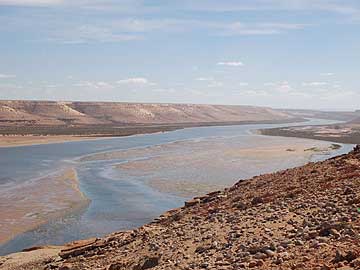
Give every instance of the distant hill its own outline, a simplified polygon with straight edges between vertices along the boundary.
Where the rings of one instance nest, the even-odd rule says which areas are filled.
[[[312,118],[327,119],[335,120],[350,121],[354,119],[355,118],[360,117],[360,111],[327,111],[313,110],[291,109],[279,109],[278,111],[292,115],[294,117]]]
[[[360,124],[360,117],[353,119],[350,123],[356,124]]]
[[[105,125],[122,124],[148,124],[181,123],[214,122],[261,121],[284,120],[292,118],[288,113],[274,110],[270,108],[263,107],[243,106],[208,105],[186,104],[155,104],[103,102],[67,102],[45,101],[0,101],[0,125],[4,126],[23,125],[48,125],[52,126],[65,125],[92,125],[101,124]]]

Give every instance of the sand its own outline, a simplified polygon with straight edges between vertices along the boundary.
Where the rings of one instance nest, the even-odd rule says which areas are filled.
[[[41,178],[29,181],[21,185],[2,187],[0,194],[0,211],[1,215],[0,224],[0,244],[3,244],[13,238],[17,235],[36,228],[54,218],[60,217],[71,211],[74,211],[86,206],[90,202],[80,190],[76,172],[73,168],[68,168],[54,174],[45,176]]]
[[[167,193],[187,198],[196,196],[231,185],[240,178],[244,179],[261,173],[265,173],[305,164],[310,161],[314,154],[322,154],[327,155],[332,151],[330,143],[310,140],[286,138],[257,137],[256,142],[248,141],[249,145],[244,145],[237,139],[229,139],[215,138],[203,140],[184,141],[149,147],[97,154],[92,156],[84,157],[82,161],[88,161],[112,159],[116,158],[129,160],[114,166],[126,180],[133,178],[142,180],[152,188],[163,193]]]
[[[160,270],[177,269],[256,269],[267,270],[324,269],[353,270],[360,269],[360,228],[359,224],[360,188],[360,146],[357,146],[351,153],[322,162],[312,163],[297,168],[260,176],[240,182],[229,188],[202,196],[186,202],[184,207],[171,210],[165,213],[151,223],[130,231],[116,232],[102,238],[87,241],[63,248],[58,254],[48,248],[48,254],[34,254],[35,258],[31,260],[31,254],[13,254],[6,257],[0,257],[0,264],[4,270],[73,269],[91,270],[96,269],[155,269]],[[15,255],[18,261],[25,260],[23,264],[17,263],[16,268],[9,266]]]
[[[60,143],[74,141],[81,141],[90,140],[103,139],[105,138],[93,137],[78,136],[66,135],[57,135],[45,136],[41,136],[25,135],[27,136],[15,135],[8,136],[2,135],[4,136],[0,136],[0,147],[9,147],[24,146],[42,144]]]

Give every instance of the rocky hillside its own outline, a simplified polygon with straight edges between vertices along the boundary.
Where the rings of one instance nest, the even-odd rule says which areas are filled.
[[[43,101],[0,101],[0,125],[65,125],[69,124],[76,125],[84,125],[101,124],[106,125],[117,124],[152,123],[156,124],[171,123],[220,122],[261,121],[283,120],[291,117],[288,114],[263,107],[239,106],[205,105],[183,104],[147,104],[133,103],[89,102],[65,102]]]
[[[184,207],[167,212],[152,223],[132,231],[118,232],[101,239],[96,239],[74,243],[60,249],[36,249],[32,251],[1,258],[2,269],[100,269],[104,270],[183,269],[317,269],[321,270],[334,269],[349,270],[360,269],[360,146],[349,154],[318,163],[310,163],[304,166],[275,173],[263,175],[239,182],[232,187],[223,191],[214,192],[185,203]]]

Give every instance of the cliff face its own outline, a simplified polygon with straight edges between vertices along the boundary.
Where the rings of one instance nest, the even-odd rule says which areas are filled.
[[[167,123],[219,122],[242,121],[261,121],[282,120],[290,118],[288,114],[271,109],[262,107],[240,106],[206,105],[182,104],[155,104],[96,102],[62,102],[40,101],[0,101],[0,120],[2,125],[28,124],[35,125],[55,125],[73,124],[78,125],[101,124],[107,125],[112,124],[137,123],[154,123],[158,124]]]
[[[3,263],[2,269],[134,269],[311,269],[340,269],[347,270],[360,269],[360,147],[349,154],[318,163],[310,163],[304,166],[275,173],[258,176],[238,183],[226,190],[212,193],[185,203],[184,207],[167,212],[152,223],[132,231],[114,233],[104,238],[70,244],[58,253],[51,249],[46,258],[40,256],[25,263],[16,263],[22,260],[14,256],[0,259]],[[34,255],[44,253],[46,249],[32,251]],[[31,257],[32,252],[27,252],[22,255]]]

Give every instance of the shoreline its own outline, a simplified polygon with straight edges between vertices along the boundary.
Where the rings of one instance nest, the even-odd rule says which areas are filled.
[[[349,144],[360,144],[360,129],[357,130],[352,128],[344,128],[345,132],[339,132],[339,130],[333,126],[324,125],[320,126],[305,126],[289,127],[276,128],[262,129],[258,129],[257,133],[261,135],[269,136],[288,137],[308,139],[338,143]]]
[[[19,235],[25,232],[33,230],[55,218],[55,219],[63,216],[70,212],[74,212],[83,207],[86,206],[89,201],[87,199],[79,188],[79,184],[76,174],[73,179],[76,179],[76,184],[70,187],[71,189],[80,194],[79,199],[85,201],[85,203],[80,202],[80,206],[71,207],[64,211],[59,211],[44,219],[37,223],[35,223],[31,226],[27,227],[9,238],[5,242],[1,240],[0,236],[0,244],[3,245],[7,242]],[[179,187],[183,188],[188,184],[180,182],[176,183],[176,182],[171,185],[166,185],[162,182],[152,180],[148,183],[145,184],[161,192],[173,194],[178,195]],[[190,191],[188,191],[188,187],[185,187],[185,190],[181,191],[182,195],[191,196],[199,195],[204,193],[209,192],[214,189],[210,189],[210,184],[203,185],[199,182],[200,186],[198,187],[190,187]],[[284,151],[291,146],[287,145],[283,147],[283,153],[287,155],[292,155],[307,156],[306,160],[310,160],[310,156],[316,153],[305,153],[303,149],[295,152],[291,151]],[[89,139],[96,140],[100,140],[113,137],[93,137]],[[254,154],[260,150],[257,149],[252,155],[263,155],[265,149],[259,154]],[[248,151],[253,151],[255,150],[248,149]],[[304,152],[299,154],[299,151]],[[246,154],[249,155],[249,153]]]
[[[294,265],[299,269],[357,269],[360,265],[359,240],[357,236],[360,230],[353,207],[359,204],[358,200],[360,175],[357,169],[360,164],[360,147],[356,146],[349,154],[295,168],[258,176],[238,182],[229,188],[198,197],[186,202],[184,206],[164,213],[152,222],[133,230],[116,232],[98,239],[92,239],[70,243],[63,247],[42,247],[31,249],[26,252],[16,253],[0,258],[0,264],[5,270],[24,269],[147,269],[154,267],[161,269],[219,269],[223,266],[233,266],[240,269],[294,269]]]
[[[2,214],[2,221],[0,221],[1,232],[0,235],[0,247],[4,247],[9,242],[23,233],[36,229],[52,220],[62,217],[68,214],[74,213],[82,209],[88,205],[90,201],[80,189],[77,174],[74,168],[68,168],[32,181],[23,185],[8,188],[0,194],[1,203],[0,210]],[[21,195],[21,192],[25,187],[27,191],[26,196]],[[48,181],[50,177],[52,181]],[[28,184],[28,187],[23,186]]]
[[[40,136],[35,136],[29,135],[25,136],[17,135],[12,135],[8,136],[4,135],[0,137],[0,148],[9,148],[27,146],[43,145],[50,144],[54,144],[70,142],[87,141],[116,138],[114,137],[83,137],[68,135],[69,136],[63,135]]]
[[[67,209],[63,211],[57,211],[49,216],[37,222],[39,223],[33,223],[32,226],[29,226],[21,230],[14,235],[10,238],[5,241],[1,241],[1,236],[0,239],[0,244],[3,245],[7,242],[19,235],[27,231],[30,231],[37,228],[41,225],[45,224],[51,220],[61,217],[69,213],[74,212],[81,208],[86,206],[89,202],[89,201],[82,192],[79,188],[79,182],[76,175],[76,170],[72,169],[75,174],[73,178],[76,181],[69,187],[79,195],[78,198],[80,200],[79,205],[72,206]],[[147,185],[161,192],[173,194],[178,192],[179,184],[182,188],[187,183],[174,183],[174,186],[165,186],[163,182],[150,181]],[[184,194],[193,196],[202,194],[211,191],[212,189],[209,190],[208,185],[202,187],[200,182],[200,192],[195,189],[195,194],[192,189],[191,192],[187,191],[187,188],[185,189]],[[300,155],[309,156],[305,159],[309,160],[311,155],[315,154],[317,153],[305,153],[303,148],[300,154],[298,150],[296,154],[292,151],[285,151],[285,148],[289,148],[291,146],[287,145],[283,147],[286,155]],[[99,139],[106,139],[111,137],[98,137],[94,138],[89,138],[94,140]],[[160,186],[164,186],[162,187],[166,190],[161,190]],[[256,155],[260,155],[255,153],[256,151],[252,154]],[[248,149],[248,151],[253,151],[255,150]],[[263,156],[264,151],[260,153]],[[246,154],[249,155],[249,153]]]
[[[11,127],[0,127],[0,148],[16,147],[37,145],[69,142],[78,141],[85,141],[107,139],[137,135],[174,131],[186,128],[218,126],[247,125],[254,124],[289,124],[302,122],[307,120],[296,118],[290,118],[292,119],[280,120],[249,121],[229,122],[212,122],[186,123],[176,124],[172,123],[166,124],[161,124],[145,125],[137,124],[117,127],[115,126],[97,126],[75,127],[36,127],[36,133],[32,131],[11,129]]]

